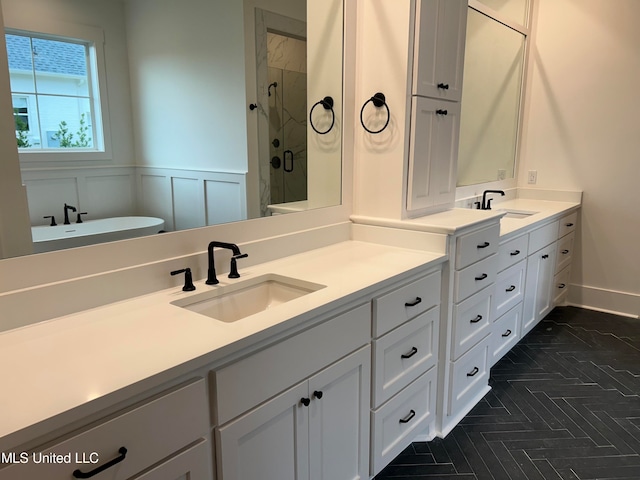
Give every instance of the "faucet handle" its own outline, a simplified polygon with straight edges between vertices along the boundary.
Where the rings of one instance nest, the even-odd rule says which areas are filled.
[[[77,215],[76,223],[83,223],[83,219],[82,219],[81,215],[85,215],[88,213],[86,212],[78,212]]]
[[[45,219],[49,218],[51,219],[50,226],[56,226],[57,224],[53,215],[49,216],[44,216]]]
[[[246,254],[241,254],[232,256],[231,259],[230,274],[229,272],[228,278],[239,278],[240,276],[237,269],[237,264],[236,260],[241,258],[245,258],[249,255],[245,253]]]
[[[193,285],[191,269],[189,268],[185,268],[183,269],[182,269],[170,272],[171,276],[177,275],[181,273],[185,273],[185,283],[182,289],[184,291],[193,291],[197,288]]]

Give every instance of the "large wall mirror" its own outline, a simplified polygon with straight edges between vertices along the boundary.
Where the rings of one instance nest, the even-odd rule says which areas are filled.
[[[458,187],[509,180],[515,177],[524,75],[529,4],[528,0],[470,0],[467,25],[457,182]]]
[[[31,225],[44,235],[33,253],[126,238],[132,225],[117,222],[124,217],[148,217],[162,222],[142,221],[138,235],[187,229],[330,206],[341,203],[343,0],[1,0],[5,27],[14,116],[22,182],[26,187]],[[52,215],[63,233],[54,232]],[[71,224],[63,226],[65,215]]]

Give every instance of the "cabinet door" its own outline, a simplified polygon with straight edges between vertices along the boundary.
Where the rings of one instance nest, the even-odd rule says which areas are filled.
[[[412,114],[408,174],[407,209],[410,212],[440,206],[452,205],[455,198],[460,109],[460,104],[456,103],[418,97],[412,97]]]
[[[556,262],[556,255],[557,247],[556,242],[534,253],[528,257],[523,312],[523,316],[521,338],[537,324],[553,308],[552,295],[553,279]]]
[[[308,397],[308,382],[306,381],[295,386],[239,418],[228,423],[217,430],[218,465],[222,480],[253,480],[257,479],[298,480],[308,479],[309,474],[308,453],[308,417],[309,407],[304,405],[300,400]]]
[[[310,455],[309,459],[311,480],[341,480],[368,479],[369,447],[370,370],[370,347],[366,346],[309,379],[309,395],[311,402],[309,409],[309,443]]]
[[[450,100],[459,101],[462,95],[462,85],[467,12],[467,0],[421,0],[417,2],[414,56],[416,64],[414,66],[413,94],[418,95]]]
[[[212,464],[210,459],[211,449],[209,442],[203,439],[201,442],[184,451],[167,461],[151,469],[136,479],[141,480],[210,480],[212,477]]]

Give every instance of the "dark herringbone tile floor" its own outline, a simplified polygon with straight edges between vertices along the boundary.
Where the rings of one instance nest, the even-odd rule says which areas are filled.
[[[451,480],[483,480],[522,479],[533,480],[640,479],[640,321],[571,307],[557,308],[491,369],[492,390],[446,438],[426,443],[414,443],[377,476],[376,480],[444,479]]]

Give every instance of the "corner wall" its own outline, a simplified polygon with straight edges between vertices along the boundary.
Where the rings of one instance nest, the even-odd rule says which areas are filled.
[[[640,251],[638,244],[640,225],[640,134],[639,124],[640,97],[638,80],[640,76],[640,32],[637,28],[637,20],[640,16],[640,2],[632,0],[536,0],[524,134],[524,141],[519,172],[519,187],[528,187],[526,178],[528,170],[538,170],[536,188],[584,191],[581,223],[575,251],[569,302],[573,304],[635,316],[640,315]]]

